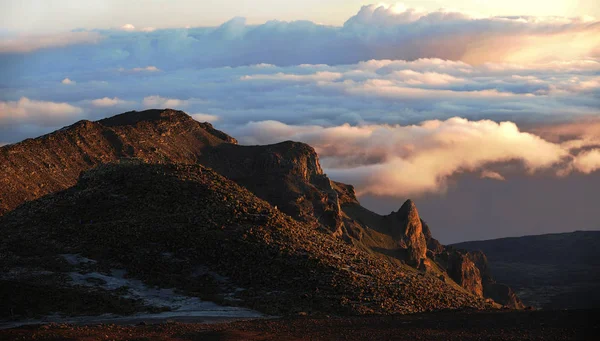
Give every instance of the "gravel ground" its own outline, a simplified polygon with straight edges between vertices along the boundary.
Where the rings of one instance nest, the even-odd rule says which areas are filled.
[[[478,312],[473,311],[428,313],[407,315],[355,317],[324,317],[318,318],[304,317],[248,321],[214,324],[166,322],[159,324],[76,326],[72,325],[60,325],[28,326],[0,331],[0,339],[5,340],[213,340],[597,340],[600,333],[600,310],[579,310],[577,311],[512,311]]]

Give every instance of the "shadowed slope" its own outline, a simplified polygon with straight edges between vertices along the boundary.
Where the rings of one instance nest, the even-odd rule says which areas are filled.
[[[210,169],[197,165],[158,165],[126,163],[102,166],[85,174],[75,187],[28,203],[0,218],[0,228],[6,236],[0,242],[0,267],[7,273],[18,273],[15,269],[28,267],[59,274],[70,269],[61,268],[60,254],[79,254],[98,261],[99,269],[124,268],[131,276],[162,287],[176,287],[191,294],[202,295],[206,288],[205,282],[194,275],[199,268],[228,278],[231,286],[244,289],[234,291],[232,302],[273,314],[292,313],[301,311],[348,314],[383,313],[405,313],[447,308],[484,307],[484,302],[427,274],[403,271],[384,260],[361,251],[331,236],[295,220],[277,210],[248,191]],[[217,286],[215,295],[232,295]],[[67,281],[59,285],[69,286]]]

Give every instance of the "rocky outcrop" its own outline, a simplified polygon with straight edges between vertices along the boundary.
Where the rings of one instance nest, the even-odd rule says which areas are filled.
[[[338,195],[340,205],[351,204],[360,204],[356,196],[355,190],[354,186],[338,182],[333,181],[332,184]]]
[[[526,308],[510,287],[496,282],[492,276],[487,259],[484,253],[480,251],[468,251],[458,250],[451,247],[446,247],[444,251],[436,255],[435,258],[439,264],[443,265],[452,279],[458,284],[470,292],[478,296],[492,299],[497,303],[512,309],[521,309]]]
[[[462,254],[458,252],[452,252],[449,257],[447,271],[450,277],[458,284],[470,292],[480,297],[484,297],[484,292],[481,273],[479,269],[471,259],[468,254]]]
[[[216,170],[228,178],[247,188],[259,197],[269,202],[285,213],[301,221],[309,223],[316,227],[320,227],[337,236],[341,236],[343,223],[338,193],[335,189],[332,181],[324,174],[315,151],[312,147],[302,143],[288,141],[277,144],[264,146],[241,146],[230,144],[224,144],[213,149],[201,157],[199,162]]]
[[[385,223],[391,227],[390,233],[392,237],[399,241],[402,248],[406,249],[408,257],[407,260],[409,264],[418,266],[422,260],[426,258],[427,246],[420,218],[416,206],[413,201],[409,199],[402,206],[398,212],[394,212],[384,218]]]

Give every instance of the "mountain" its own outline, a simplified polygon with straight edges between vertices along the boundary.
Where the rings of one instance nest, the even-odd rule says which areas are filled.
[[[498,280],[513,287],[525,304],[544,309],[572,309],[595,308],[600,307],[600,251],[598,247],[600,243],[600,231],[579,231],[570,233],[553,234],[507,238],[493,240],[466,242],[452,245],[453,247],[469,250],[482,250],[489,260],[489,266]]]
[[[460,251],[437,242],[412,201],[408,200],[399,210],[383,217],[361,206],[352,186],[332,181],[324,174],[314,149],[306,144],[289,141],[267,146],[240,146],[233,138],[205,123],[197,122],[183,112],[168,109],[130,112],[96,122],[82,121],[45,136],[0,148],[0,167],[4,170],[0,186],[0,229],[5,236],[0,242],[1,293],[19,293],[3,296],[3,316],[29,316],[59,311],[75,314],[108,312],[123,313],[170,308],[137,297],[131,286],[169,288],[187,296],[255,309],[268,314],[286,314],[298,312],[352,314],[381,313],[404,313],[451,308],[504,306],[522,309],[522,304],[510,289],[493,281],[483,253]]]
[[[154,162],[173,162],[194,163],[206,148],[225,143],[237,143],[234,139],[215,129],[209,123],[200,123],[181,112],[170,110],[150,110],[141,112],[130,112],[95,122],[81,121],[57,131],[41,137],[2,147],[0,153],[0,215],[15,208],[23,202],[33,200],[50,193],[65,189],[75,184],[81,172],[103,163],[114,161],[124,157],[138,157]]]

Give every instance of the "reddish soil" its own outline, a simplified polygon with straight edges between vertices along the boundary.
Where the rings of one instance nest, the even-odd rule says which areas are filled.
[[[0,331],[0,339],[5,340],[256,340],[597,340],[600,333],[600,311],[586,310],[577,311],[547,311],[449,312],[428,313],[408,315],[332,318],[315,318],[305,317],[247,321],[216,324],[184,323],[168,323],[130,326],[118,325],[79,326],[61,325],[30,326]]]

